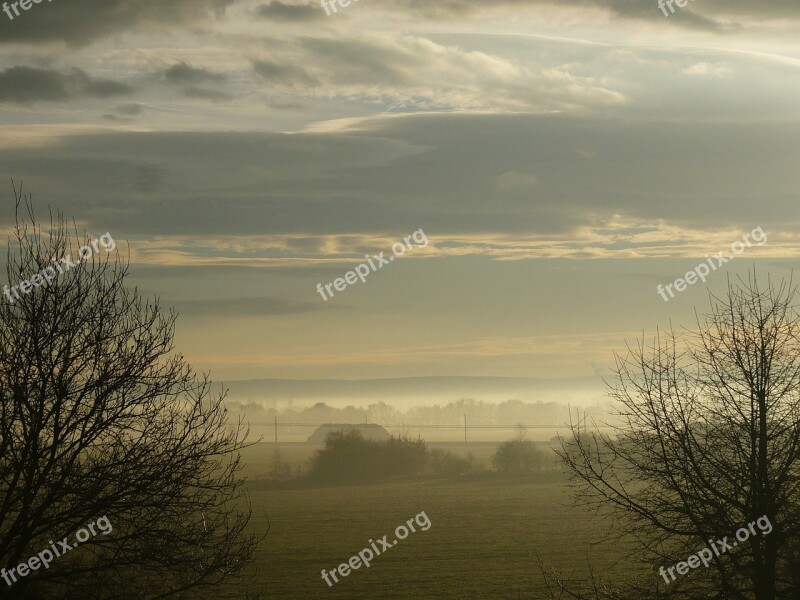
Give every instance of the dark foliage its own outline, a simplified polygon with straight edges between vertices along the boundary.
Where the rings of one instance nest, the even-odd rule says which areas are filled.
[[[317,451],[312,460],[309,477],[321,481],[375,481],[395,476],[409,476],[419,474],[424,467],[428,457],[424,440],[412,440],[407,437],[394,437],[384,442],[364,439],[358,431],[331,432],[327,437],[324,449]]]

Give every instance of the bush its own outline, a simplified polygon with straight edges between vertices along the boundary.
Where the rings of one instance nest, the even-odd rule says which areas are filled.
[[[441,477],[454,477],[469,473],[474,470],[473,458],[471,454],[466,458],[462,458],[442,449],[437,448],[429,450],[428,464],[429,468],[433,475]]]
[[[530,473],[534,471],[540,472],[549,461],[549,456],[532,441],[521,439],[516,439],[501,444],[491,460],[498,472],[506,474],[515,474]]]
[[[380,466],[381,470],[386,471],[388,475],[413,475],[418,473],[426,464],[428,457],[426,443],[420,439],[415,441],[407,436],[397,437],[393,436],[385,442],[379,442],[382,451],[380,455],[382,459]]]
[[[356,430],[331,432],[326,438],[325,447],[317,451],[312,459],[309,474],[309,478],[326,481],[374,481],[394,476],[407,476],[417,474],[425,465],[427,458],[426,444],[421,440],[414,441],[405,436],[393,437],[386,441],[367,440]]]

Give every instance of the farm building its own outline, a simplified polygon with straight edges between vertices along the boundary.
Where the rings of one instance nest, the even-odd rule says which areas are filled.
[[[388,440],[391,436],[382,426],[375,424],[324,424],[317,428],[307,440],[307,443],[323,445],[326,437],[329,433],[337,431],[347,431],[354,430],[360,432],[363,438],[371,440],[382,441]]]

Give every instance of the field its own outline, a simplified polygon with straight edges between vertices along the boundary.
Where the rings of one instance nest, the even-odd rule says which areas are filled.
[[[550,474],[537,481],[498,480],[494,477],[478,476],[462,479],[296,489],[275,489],[264,482],[254,481],[249,488],[254,507],[254,528],[265,528],[267,514],[272,528],[256,555],[254,580],[263,586],[265,598],[305,600],[311,598],[372,599],[380,598],[449,600],[487,598],[495,599],[546,598],[541,574],[533,555],[536,551],[548,565],[585,574],[588,559],[606,576],[627,569],[618,548],[591,544],[603,540],[604,524],[587,520],[585,512],[573,507],[561,475]],[[426,531],[417,531],[376,557],[369,568],[356,569],[329,588],[321,577],[321,569],[332,570],[385,534],[391,543],[395,528],[424,510],[433,525]],[[283,454],[297,459],[311,452],[297,445]],[[485,447],[461,448],[484,460],[490,453]],[[251,469],[263,471],[271,457],[269,452],[262,460],[250,463]],[[254,459],[258,449],[251,449],[250,457]]]

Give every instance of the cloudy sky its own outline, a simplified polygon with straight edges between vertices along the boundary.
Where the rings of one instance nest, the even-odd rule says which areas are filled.
[[[691,324],[693,311],[728,278],[755,266],[763,276],[786,277],[800,254],[798,199],[800,176],[800,3],[784,1],[693,0],[666,18],[655,0],[355,0],[328,16],[320,4],[287,0],[55,0],[34,5],[12,20],[0,12],[0,178],[7,186],[0,216],[6,228],[12,213],[11,177],[42,206],[50,205],[72,215],[94,236],[106,232],[129,243],[134,284],[180,310],[177,345],[194,365],[217,378],[362,378],[443,375],[566,377],[604,373],[625,341],[668,324]],[[315,289],[421,228],[429,241],[325,302]],[[666,303],[655,288],[676,279],[760,225],[769,238]]]

